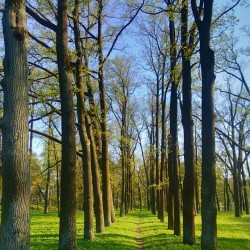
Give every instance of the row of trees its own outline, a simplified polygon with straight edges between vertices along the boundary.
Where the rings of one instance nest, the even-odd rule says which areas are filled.
[[[198,6],[196,1],[136,1],[130,2],[102,1],[40,1],[6,0],[3,15],[3,31],[5,47],[4,68],[2,84],[4,100],[3,104],[4,114],[1,124],[3,139],[2,162],[2,195],[1,248],[29,249],[29,217],[30,195],[29,164],[32,172],[31,185],[45,201],[45,214],[48,210],[51,178],[56,177],[57,205],[60,218],[59,249],[77,249],[75,215],[77,203],[83,199],[76,199],[76,194],[83,195],[84,223],[84,239],[94,240],[94,215],[97,232],[102,232],[115,221],[114,206],[120,206],[120,217],[132,210],[136,197],[141,207],[144,198],[149,209],[163,222],[166,209],[168,216],[168,227],[177,235],[181,235],[180,211],[183,210],[183,244],[195,244],[195,227],[194,218],[200,204],[199,165],[201,165],[201,177],[202,249],[217,249],[216,217],[218,196],[216,192],[216,175],[215,158],[221,165],[220,170],[224,180],[224,202],[229,209],[231,191],[235,205],[235,215],[240,216],[244,208],[249,214],[247,190],[248,192],[249,156],[249,89],[235,44],[231,38],[221,33],[225,21],[231,25],[229,13],[240,1],[218,13],[213,10],[213,1],[201,1]],[[140,49],[134,48],[133,53],[142,53],[139,59],[124,55],[122,47],[129,35],[125,32],[133,23],[140,40]],[[227,88],[219,85],[216,94],[226,98],[229,105],[222,99],[229,112],[219,106],[214,110],[214,95],[215,69],[227,75]],[[40,171],[33,150],[35,134],[46,138],[46,161]],[[215,48],[221,42],[231,46],[215,54],[210,45],[212,39]],[[41,171],[46,172],[46,183],[41,187]],[[232,88],[232,81],[240,82],[240,88]],[[180,138],[180,117],[184,132]],[[26,23],[26,10],[28,14],[29,30]],[[229,188],[233,176],[233,191]],[[215,56],[221,60],[215,65]],[[215,127],[215,111],[218,121]],[[29,132],[29,152],[28,156],[28,128]],[[215,138],[219,143],[215,149]],[[185,171],[179,171],[182,164]],[[134,61],[141,63],[139,68]],[[30,111],[28,122],[28,107]]]

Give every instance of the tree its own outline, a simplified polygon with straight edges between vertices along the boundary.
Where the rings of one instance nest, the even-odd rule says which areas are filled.
[[[151,142],[151,150],[155,155],[152,159],[152,168],[153,166],[152,172],[155,172],[155,180],[152,178],[153,183],[151,184],[153,189],[155,184],[157,195],[157,205],[158,217],[163,223],[164,219],[164,192],[165,186],[164,179],[165,181],[164,175],[166,168],[166,99],[166,95],[169,83],[166,84],[165,76],[168,69],[166,59],[169,53],[168,48],[169,44],[166,38],[168,35],[168,28],[165,22],[166,14],[162,13],[161,15],[150,15],[140,28],[143,35],[143,40],[144,52],[147,69],[150,73],[150,77],[148,80],[151,86],[154,86],[151,91],[155,98],[154,110],[152,110],[154,118],[151,122],[154,127]],[[154,199],[154,193],[150,196]],[[154,139],[154,143],[152,143]]]
[[[97,19],[98,23],[98,33],[97,37],[98,47],[98,58],[99,62],[98,75],[98,79],[100,95],[101,123],[100,121],[101,129],[102,151],[102,165],[103,197],[104,219],[105,226],[111,226],[111,188],[110,183],[109,162],[108,145],[107,122],[107,112],[105,92],[104,79],[104,67],[103,44],[102,32],[103,16],[103,0],[98,0],[98,17]]]
[[[75,120],[73,96],[72,77],[72,71],[71,73],[68,45],[67,22],[67,9],[68,5],[67,0],[63,0],[58,2],[58,23],[56,35],[56,46],[60,89],[61,107],[62,116],[61,120],[62,132],[62,154],[61,177],[61,193],[60,218],[59,241],[59,249],[77,249],[76,232],[76,159],[76,149],[75,126]]]
[[[217,109],[218,123],[217,129],[216,131],[219,139],[222,145],[222,150],[217,155],[220,160],[226,167],[226,171],[230,171],[233,177],[233,195],[235,211],[235,216],[240,217],[242,213],[242,209],[249,213],[248,202],[245,202],[248,200],[246,182],[244,165],[249,154],[247,151],[247,139],[249,136],[249,130],[246,130],[249,119],[249,102],[244,98],[248,96],[248,92],[244,91],[244,84],[242,81],[240,90],[235,90],[231,82],[231,77],[228,79],[227,90],[219,89],[222,97],[226,97],[224,103],[228,105],[223,110]],[[229,184],[226,183],[226,189]],[[227,175],[225,179],[227,183]],[[227,157],[223,157],[224,154]]]
[[[92,159],[91,154],[91,143],[92,147],[95,142],[91,142],[88,135],[87,130],[89,126],[90,122],[88,120],[87,110],[85,104],[84,99],[83,72],[83,67],[82,62],[83,56],[80,39],[79,18],[79,1],[75,0],[74,19],[74,24],[75,46],[77,54],[76,73],[76,85],[78,89],[77,98],[77,110],[79,127],[80,139],[83,151],[83,155],[82,159],[83,165],[83,173],[84,195],[84,239],[89,240],[93,240],[94,238],[93,206],[94,200],[93,195],[92,173],[93,175],[92,166],[93,165],[95,169],[95,164]],[[98,220],[100,212],[96,215],[97,219],[97,231],[103,231],[103,212],[102,214],[102,218],[100,221]],[[96,206],[99,204],[97,199]],[[99,210],[102,212],[102,206]],[[102,226],[98,228],[101,224]]]
[[[194,29],[192,26],[190,32],[188,30],[188,16],[189,4],[187,0],[182,1],[181,17],[182,21],[181,32],[181,38],[182,68],[182,76],[183,82],[182,86],[183,92],[183,99],[182,118],[184,133],[184,152],[185,170],[185,174],[183,184],[183,243],[192,245],[195,244],[195,235],[194,206],[195,206],[194,202],[195,198],[194,194],[195,180],[195,166],[194,143],[193,129],[192,108],[192,97],[191,86],[192,82],[191,73],[191,55],[193,43]]]
[[[30,179],[28,151],[28,64],[27,60],[28,40],[28,35],[26,21],[25,0],[6,0],[2,21],[3,25],[4,42],[5,46],[4,71],[4,79],[0,82],[4,91],[4,115],[1,121],[1,125],[3,137],[2,162],[2,177],[3,181],[1,225],[1,232],[0,249],[30,249],[30,215],[29,211],[30,201]]]
[[[174,16],[170,16],[169,19],[170,46],[170,66],[171,70],[170,72],[171,86],[170,109],[170,129],[169,140],[170,144],[169,161],[168,167],[169,167],[169,178],[172,178],[174,206],[174,235],[181,235],[180,220],[180,201],[179,180],[179,176],[178,143],[178,120],[177,122],[178,116],[178,105],[177,107],[178,100],[177,93],[178,85],[177,62],[176,33]],[[175,1],[174,1],[168,0],[168,7],[173,10]]]
[[[107,67],[107,80],[109,91],[110,106],[113,114],[119,127],[120,132],[119,141],[120,154],[122,169],[122,182],[121,199],[120,216],[123,216],[131,210],[132,198],[132,192],[131,188],[132,180],[132,160],[135,147],[136,147],[138,135],[134,134],[134,130],[135,111],[134,107],[138,104],[132,101],[132,97],[138,85],[136,79],[136,73],[135,68],[133,64],[133,57],[115,57],[112,61],[110,60],[106,67]]]
[[[217,249],[217,224],[216,219],[217,215],[217,211],[215,199],[216,199],[216,183],[215,160],[215,130],[214,107],[214,85],[215,77],[214,70],[215,62],[214,51],[210,48],[211,32],[211,26],[213,10],[213,0],[207,0],[201,1],[201,6],[198,7],[196,0],[191,0],[191,5],[196,24],[198,29],[200,42],[200,58],[202,78],[202,188],[201,192],[202,200],[202,228],[201,249]],[[203,17],[200,14],[202,9]]]

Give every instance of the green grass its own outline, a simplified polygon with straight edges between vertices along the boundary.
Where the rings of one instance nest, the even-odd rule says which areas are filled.
[[[57,212],[51,212],[48,214],[44,215],[42,210],[32,210],[31,217],[31,249],[37,250],[40,249],[57,249],[58,247],[58,240],[59,226],[58,228],[59,223],[59,219],[57,215]]]
[[[196,216],[196,245],[191,247],[192,246],[182,245],[182,236],[174,236],[172,231],[167,229],[167,224],[159,222],[156,216],[145,210],[142,211],[136,210],[121,218],[117,216],[117,221],[108,228],[106,228],[104,233],[95,235],[95,240],[92,242],[83,240],[83,211],[77,211],[77,227],[78,249],[85,249],[100,250],[105,249],[110,250],[133,250],[137,249],[136,240],[136,229],[139,215],[141,219],[141,235],[143,239],[145,249],[155,249],[159,250],[164,249],[168,249],[172,250],[179,249],[200,249],[201,221],[200,215]],[[218,249],[225,250],[245,250],[250,249],[250,216],[243,215],[242,218],[235,218],[233,212],[218,212]],[[42,211],[32,210],[31,231],[31,249],[36,250],[51,249],[49,250],[57,249],[58,239],[58,228],[59,220],[56,212],[51,212],[47,215],[43,215]]]
[[[141,230],[143,235],[144,245],[146,249],[158,249],[156,250],[165,249],[173,250],[182,249],[200,249],[201,235],[201,216],[199,215],[196,216],[196,243],[194,246],[182,245],[182,237],[176,236],[173,235],[173,231],[167,229],[167,223],[162,223],[157,220],[154,216],[144,211],[141,214]],[[245,250],[250,249],[250,216],[243,215],[242,218],[235,218],[233,212],[219,212],[217,217],[218,229],[218,249],[225,250]]]
[[[133,212],[129,214],[122,218],[117,217],[116,222],[110,227],[106,228],[104,234],[96,233],[94,241],[85,241],[83,238],[83,211],[77,211],[77,227],[78,249],[99,250],[104,249],[111,250],[109,249],[119,250],[123,249],[132,250],[136,249],[136,242],[135,237],[136,227],[136,223],[138,220],[138,212]],[[45,216],[42,211],[32,210],[31,229],[31,249],[36,250],[40,250],[47,249],[52,250],[58,248],[58,231],[59,220],[56,212],[51,212]]]

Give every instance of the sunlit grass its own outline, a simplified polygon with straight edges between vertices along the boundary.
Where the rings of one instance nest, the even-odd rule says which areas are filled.
[[[135,211],[129,214],[122,218],[117,216],[116,223],[112,224],[110,227],[106,228],[104,233],[96,233],[94,241],[85,241],[83,238],[83,211],[77,211],[77,227],[78,249],[91,249],[96,250],[107,249],[107,250],[111,249],[118,250],[125,249],[129,250],[132,249],[136,249],[136,242],[135,238],[136,230],[136,224],[138,220],[138,213]],[[40,250],[47,249],[51,250],[58,249],[58,245],[59,219],[56,212],[51,212],[45,216],[42,211],[32,211],[31,228],[31,249],[35,250],[39,249]]]
[[[218,215],[217,224],[218,222],[218,234],[219,244],[218,242],[219,249],[225,249],[236,250],[240,249],[249,250],[250,248],[250,215],[247,215],[243,214],[241,218],[237,218],[234,216],[234,212],[219,212]]]
[[[144,245],[146,249],[168,249],[172,250],[179,249],[200,249],[201,235],[201,216],[197,215],[195,220],[196,224],[196,243],[194,246],[182,245],[182,237],[176,236],[173,235],[173,231],[167,229],[167,223],[163,223],[159,222],[156,217],[145,211],[141,211],[141,230],[143,234]],[[225,250],[241,250],[239,249],[245,250],[250,249],[250,216],[244,215],[240,218],[235,218],[233,212],[219,212],[217,217],[218,229],[218,249]]]
[[[85,249],[100,250],[104,249],[111,250],[120,250],[125,249],[129,250],[136,249],[136,242],[135,238],[136,230],[136,224],[138,220],[138,212],[133,212],[121,218],[117,216],[116,222],[109,227],[105,229],[105,233],[99,233],[95,235],[95,241],[92,242],[83,240],[83,228],[82,224],[78,231],[78,249]],[[80,226],[78,222],[78,227]]]
[[[105,249],[110,250],[128,250],[137,249],[136,240],[136,230],[138,219],[140,216],[141,226],[141,236],[143,237],[144,249],[158,249],[156,250],[167,249],[173,250],[180,249],[200,249],[201,221],[200,215],[196,215],[196,242],[195,246],[182,245],[182,236],[173,236],[173,231],[167,229],[167,223],[160,223],[156,216],[145,210],[142,211],[136,210],[121,218],[117,215],[117,221],[109,227],[105,229],[105,232],[96,234],[93,242],[83,240],[83,211],[77,211],[77,227],[78,249],[85,249],[100,250]],[[240,218],[235,218],[233,212],[218,212],[218,249],[225,250],[245,250],[250,249],[250,216],[244,215]],[[41,210],[37,211],[33,209],[32,213],[31,228],[31,249],[35,250],[42,249],[40,250],[47,249],[53,250],[58,248],[58,233],[59,219],[56,212],[51,212],[45,216]]]
[[[58,242],[59,236],[58,238],[59,230],[59,219],[57,215],[57,212],[49,212],[49,213],[45,215],[42,210],[32,210],[31,227],[31,249],[37,250],[42,249],[57,249],[58,247]]]
[[[191,247],[192,246],[183,245],[182,242],[182,237],[180,236],[176,236],[173,234],[173,230],[168,230],[167,227],[167,223],[162,223],[158,220],[156,216],[151,214],[147,211],[142,211],[141,214],[141,230],[145,249],[158,249],[168,249],[172,250],[179,249],[200,249],[200,237],[197,237],[197,243],[196,245]]]

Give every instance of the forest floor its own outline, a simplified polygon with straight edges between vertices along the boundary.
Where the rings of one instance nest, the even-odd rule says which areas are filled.
[[[200,249],[201,221],[200,215],[196,215],[196,244],[193,246],[182,245],[182,236],[174,236],[173,231],[167,229],[167,222],[163,223],[159,221],[156,215],[152,215],[148,210],[134,210],[122,218],[117,215],[116,222],[106,229],[104,233],[96,233],[94,241],[85,241],[83,238],[83,211],[77,211],[77,227],[78,249],[82,250],[86,249],[91,250],[134,250],[138,249],[159,250],[167,249],[171,250],[182,249]],[[244,215],[240,218],[235,218],[233,212],[219,212],[217,221],[218,223],[218,250],[250,250],[250,215]],[[58,249],[58,230],[59,220],[56,212],[53,211],[46,215],[43,214],[42,210],[32,210],[31,227],[31,249],[36,250],[50,249],[48,250]]]

